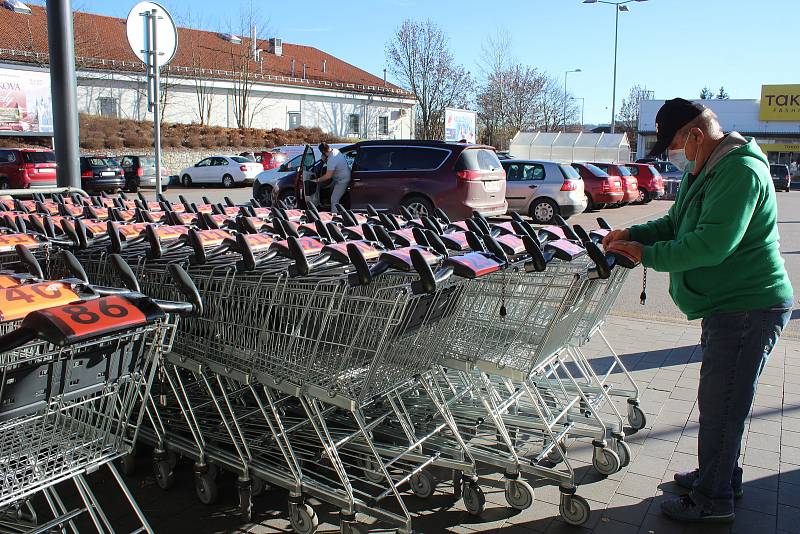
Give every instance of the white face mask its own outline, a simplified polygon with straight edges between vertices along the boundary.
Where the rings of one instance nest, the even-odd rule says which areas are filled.
[[[689,138],[688,135],[684,148],[668,150],[668,160],[679,169],[684,172],[688,172],[690,173],[694,170],[696,162],[687,158],[685,154],[685,148],[688,143]]]

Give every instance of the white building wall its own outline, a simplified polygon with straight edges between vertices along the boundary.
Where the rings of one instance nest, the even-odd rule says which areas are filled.
[[[413,99],[319,90],[286,86],[274,86],[258,83],[252,87],[249,102],[250,127],[268,129],[275,128],[288,129],[290,113],[299,112],[301,126],[320,128],[334,135],[356,139],[413,138]],[[145,83],[142,77],[95,72],[78,72],[78,104],[80,113],[100,114],[100,98],[117,98],[119,117],[140,120],[152,120],[152,114],[147,112]],[[182,123],[199,123],[197,96],[193,80],[171,77],[166,79],[166,102],[163,113],[165,122]],[[237,127],[233,83],[215,80],[209,83],[212,95],[211,115],[207,124],[214,126]],[[352,114],[359,116],[359,131],[355,133],[349,130],[349,121]],[[386,117],[388,129],[386,133],[379,132],[380,117]]]

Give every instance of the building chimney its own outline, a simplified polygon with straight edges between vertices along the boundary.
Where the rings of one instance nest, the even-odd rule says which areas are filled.
[[[327,72],[327,60],[325,59],[323,59],[322,66],[322,72],[325,73]]]
[[[282,56],[282,40],[279,38],[269,38],[269,52],[277,56]]]
[[[306,79],[306,65],[304,62],[302,65],[302,79]]]
[[[295,67],[296,63],[295,58],[292,58],[291,61],[291,77],[295,78]]]
[[[259,61],[259,52],[257,44],[257,30],[255,24],[251,28],[251,46],[252,56],[255,61]]]

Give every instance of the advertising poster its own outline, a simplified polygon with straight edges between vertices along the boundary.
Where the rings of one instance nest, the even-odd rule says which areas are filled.
[[[36,133],[51,134],[53,130],[53,124],[49,73],[45,72],[6,69],[0,68],[0,133]]]
[[[469,143],[475,143],[477,138],[476,119],[476,112],[468,110],[447,108],[445,111],[445,141],[450,142],[457,142],[461,140],[465,140]]]

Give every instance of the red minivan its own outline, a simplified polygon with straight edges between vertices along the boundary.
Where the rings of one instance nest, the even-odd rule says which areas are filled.
[[[599,163],[593,162],[592,164],[604,171],[611,176],[620,178],[622,180],[624,197],[618,205],[621,206],[627,205],[637,201],[639,197],[638,181],[627,167],[621,164]]]
[[[23,189],[41,187],[56,187],[56,162],[54,153],[50,150],[44,149],[0,149],[0,189]]]
[[[640,194],[639,199],[639,203],[647,203],[655,199],[663,197],[665,193],[663,178],[657,168],[651,164],[641,163],[626,163],[625,165],[637,179]]]
[[[347,208],[360,209],[370,206],[397,212],[402,205],[416,215],[431,214],[435,208],[440,208],[453,219],[465,219],[475,211],[487,216],[504,215],[508,207],[506,199],[506,174],[492,146],[419,140],[378,140],[360,142],[341,148],[351,167],[351,184],[342,202]],[[315,162],[311,147],[307,147],[303,160],[306,164],[300,166],[292,186],[297,193],[297,202],[300,207],[305,207],[304,181],[320,175],[322,171],[320,162]],[[273,199],[276,203],[287,187],[281,179],[273,191]],[[330,201],[330,188],[322,188],[320,208],[327,208]]]
[[[613,177],[593,164],[589,163],[572,163],[572,166],[577,170],[584,182],[584,187],[587,200],[587,211],[601,209],[611,204],[616,204],[623,201],[624,195],[622,180],[618,177]]]

